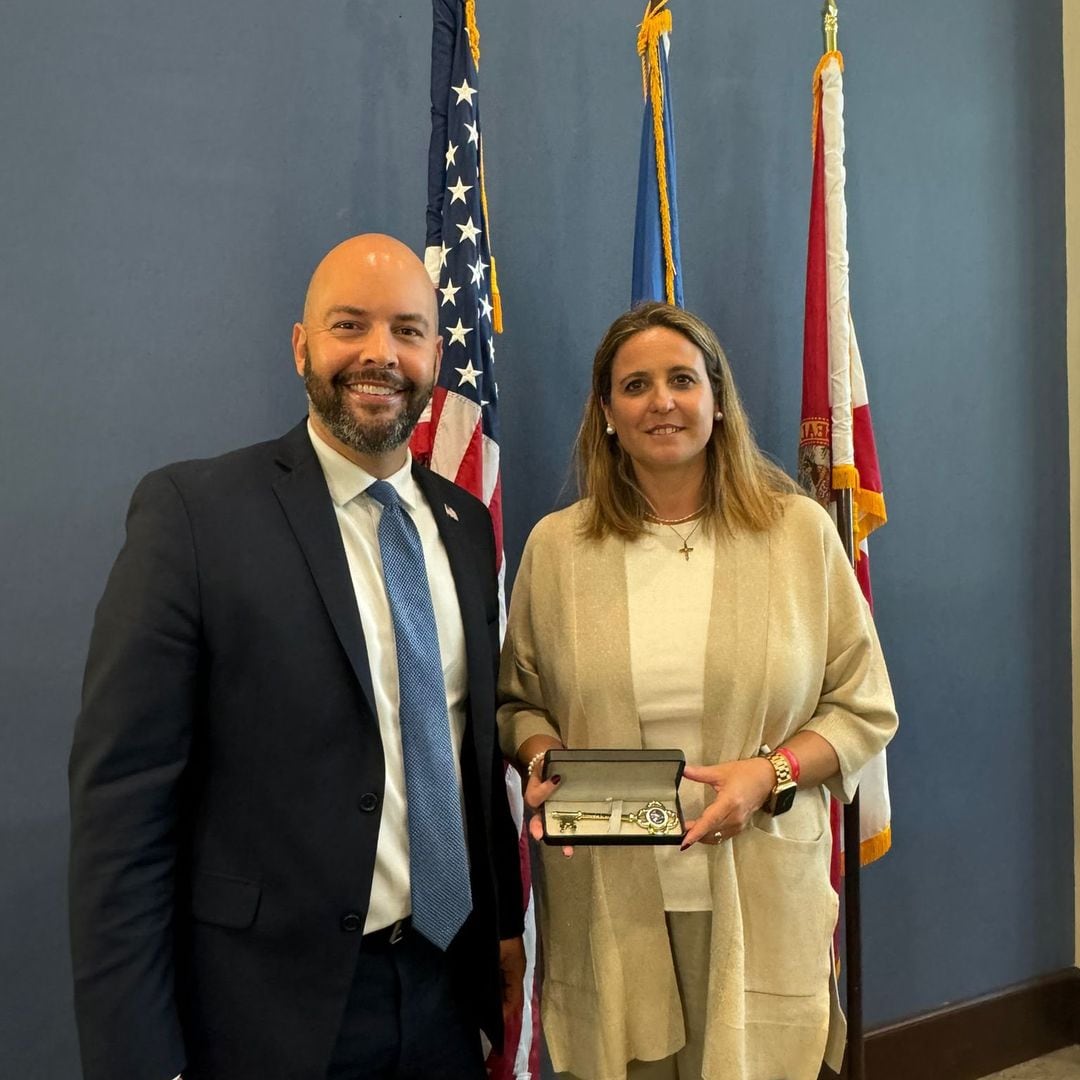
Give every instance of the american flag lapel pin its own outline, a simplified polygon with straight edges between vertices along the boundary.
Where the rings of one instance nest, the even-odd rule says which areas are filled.
[[[457,513],[449,504],[444,504],[444,508],[446,513],[449,517],[455,521],[460,521]]]

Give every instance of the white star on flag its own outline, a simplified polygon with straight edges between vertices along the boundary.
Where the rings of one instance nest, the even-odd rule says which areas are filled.
[[[442,302],[440,306],[445,306],[446,302],[456,306],[455,296],[461,287],[454,286],[452,280],[448,277],[446,286],[440,288],[443,298]]]
[[[479,138],[478,125],[467,123],[464,125],[468,132],[468,142],[475,145],[479,145]]]
[[[460,316],[456,325],[452,327],[447,328],[451,336],[450,344],[459,343],[466,346],[466,340],[465,335],[473,331],[473,328],[468,328],[463,325]]]
[[[472,189],[472,185],[464,185],[462,180],[459,178],[456,184],[448,187],[448,190],[452,195],[451,203],[461,201],[464,205],[466,192]]]
[[[460,224],[456,226],[462,233],[459,243],[467,240],[475,245],[477,236],[481,230],[473,224],[473,218],[470,216],[464,225]]]
[[[458,96],[455,104],[459,104],[466,100],[471,107],[472,103],[472,97],[476,94],[476,90],[470,87],[466,79],[463,79],[461,86],[452,86],[451,88]]]
[[[471,284],[482,284],[484,277],[484,273],[488,264],[484,263],[479,255],[475,264],[469,264],[469,268],[472,274]]]
[[[444,244],[440,244],[440,268],[447,266],[447,257],[451,249]]]
[[[461,377],[459,381],[459,386],[463,384],[468,381],[473,387],[478,387],[477,378],[483,372],[473,367],[470,359],[464,368],[455,368]]]
[[[483,316],[490,321],[492,307],[486,295],[481,295],[479,302]]]
[[[458,147],[451,142],[450,141],[446,154],[446,165],[449,166],[456,163],[455,157]]]

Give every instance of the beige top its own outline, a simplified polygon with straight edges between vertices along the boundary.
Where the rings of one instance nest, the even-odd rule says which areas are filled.
[[[713,762],[752,757],[764,742],[774,747],[798,730],[815,730],[836,749],[842,772],[829,789],[850,799],[863,765],[886,745],[897,727],[893,698],[873,623],[828,515],[808,498],[790,496],[781,519],[768,532],[718,536],[706,652],[702,738],[702,757]],[[800,790],[791,811],[774,819],[759,813],[745,833],[708,850],[713,920],[704,1077],[711,1080],[815,1080],[828,1041],[830,1064],[843,1049],[843,1019],[830,995],[830,943],[838,902],[828,882],[830,843],[825,800],[820,790]],[[656,1060],[673,1054],[685,1041],[655,855],[650,847],[581,848],[569,859],[544,846],[537,888],[546,962],[542,1015],[554,1067],[591,1080],[622,1080],[628,1059]],[[528,541],[514,589],[500,675],[502,745],[509,755],[534,734],[556,735],[570,747],[640,748],[631,658],[624,540],[593,542],[580,538],[581,504],[541,520]]]
[[[645,749],[681,749],[688,763],[701,763],[706,646],[716,547],[709,533],[693,522],[678,526],[646,525],[646,535],[625,547],[631,665],[633,689]],[[682,853],[676,845],[654,847],[666,911],[698,911],[711,909],[706,846],[696,845]],[[698,818],[705,804],[705,787],[687,780],[680,786],[680,801],[686,821]],[[680,551],[689,546],[689,557]]]

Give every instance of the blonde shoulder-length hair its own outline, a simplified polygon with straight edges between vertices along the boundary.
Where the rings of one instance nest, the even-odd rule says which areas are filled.
[[[765,456],[756,443],[734,383],[727,358],[715,334],[700,318],[682,309],[662,303],[648,301],[619,316],[608,329],[594,356],[591,390],[574,448],[579,489],[586,500],[583,535],[597,540],[613,534],[632,539],[643,533],[643,518],[649,507],[635,481],[632,461],[615,436],[609,436],[603,406],[610,403],[613,364],[619,348],[634,335],[654,327],[664,327],[683,335],[700,351],[716,405],[723,415],[706,446],[705,525],[710,529],[763,531],[782,513],[782,496],[801,492],[793,480]]]

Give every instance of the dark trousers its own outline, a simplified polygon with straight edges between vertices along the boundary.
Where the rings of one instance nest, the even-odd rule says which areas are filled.
[[[401,941],[391,945],[385,933],[371,935],[363,943],[327,1080],[482,1080],[485,1076],[479,1027],[468,1002],[456,992],[446,955],[410,928]]]

